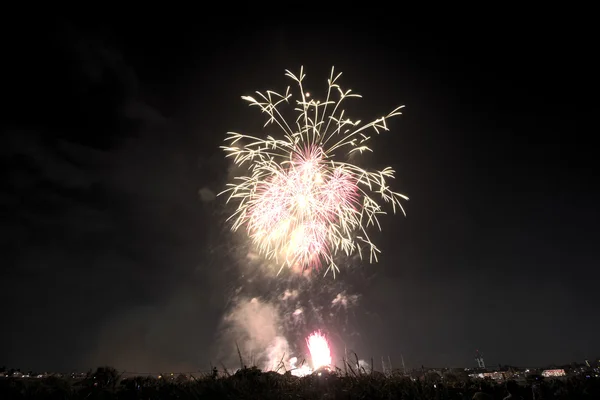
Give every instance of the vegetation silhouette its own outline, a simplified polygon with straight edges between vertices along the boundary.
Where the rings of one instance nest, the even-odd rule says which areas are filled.
[[[52,376],[44,378],[0,378],[0,398],[5,399],[263,399],[464,399],[482,398],[503,399],[510,393],[516,398],[530,399],[542,397],[546,399],[600,399],[600,378],[574,377],[562,380],[542,379],[531,382],[497,384],[492,381],[472,380],[463,372],[452,370],[441,375],[434,372],[427,372],[419,378],[405,376],[398,371],[385,375],[380,372],[367,372],[362,368],[356,368],[347,362],[346,373],[340,369],[333,371],[321,370],[304,377],[295,377],[289,370],[282,374],[272,371],[265,372],[255,367],[244,367],[235,372],[221,372],[214,368],[210,373],[199,376],[166,374],[158,376],[141,376],[125,377],[114,368],[102,367],[80,379],[75,379]]]

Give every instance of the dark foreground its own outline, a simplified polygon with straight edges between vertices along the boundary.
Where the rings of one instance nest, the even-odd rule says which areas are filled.
[[[219,377],[217,373],[199,378],[182,376],[171,378],[132,377],[123,379],[115,370],[101,368],[83,380],[71,380],[55,377],[31,379],[0,378],[0,399],[232,399],[468,399],[479,398],[502,399],[509,395],[506,384],[498,384],[489,381],[471,380],[448,382],[433,382],[425,380],[413,380],[400,376],[386,377],[379,373],[348,376],[342,376],[325,372],[301,378],[251,368],[239,371],[234,375]],[[600,378],[573,377],[569,379],[525,381],[518,385],[508,385],[512,388],[514,398],[533,399],[600,399]],[[491,397],[482,396],[482,392]]]

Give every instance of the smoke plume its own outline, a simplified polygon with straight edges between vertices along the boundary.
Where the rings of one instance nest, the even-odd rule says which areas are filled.
[[[242,357],[243,366],[256,366],[264,370],[277,370],[282,362],[286,362],[290,355],[291,349],[285,335],[283,325],[278,307],[255,297],[250,299],[243,297],[236,300],[232,309],[223,318],[223,329],[221,337],[222,345],[225,352],[223,363],[229,367],[240,361],[238,356]],[[239,348],[240,355],[236,355]]]

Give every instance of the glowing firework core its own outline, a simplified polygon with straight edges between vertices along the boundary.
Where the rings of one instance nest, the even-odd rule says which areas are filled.
[[[279,249],[289,265],[297,263],[304,266],[318,267],[321,259],[331,258],[331,252],[328,243],[335,238],[336,232],[332,230],[341,223],[345,210],[356,210],[358,206],[358,187],[352,176],[340,168],[332,169],[326,164],[321,147],[311,146],[294,155],[289,165],[283,168],[270,178],[258,183],[255,197],[247,207],[247,230],[250,237],[267,251]]]
[[[226,139],[231,145],[222,147],[238,166],[248,165],[247,175],[234,178],[240,183],[228,184],[229,199],[238,198],[240,203],[230,219],[234,219],[233,231],[245,224],[248,235],[267,259],[281,260],[282,267],[318,268],[325,262],[334,274],[338,269],[333,257],[339,250],[349,256],[356,252],[362,257],[362,244],[368,247],[370,262],[376,261],[379,250],[369,239],[366,228],[371,225],[379,226],[378,215],[386,213],[369,194],[376,193],[396,211],[397,206],[404,212],[400,200],[407,197],[390,189],[387,179],[394,179],[394,171],[389,167],[379,171],[369,172],[349,162],[337,159],[336,152],[346,156],[371,150],[364,144],[371,138],[365,134],[369,127],[376,131],[387,130],[386,119],[400,114],[400,106],[386,116],[359,127],[361,121],[350,121],[339,107],[344,99],[361,96],[341,89],[336,81],[342,75],[331,73],[326,102],[308,100],[310,93],[304,92],[302,82],[305,76],[301,69],[299,78],[287,70],[286,75],[297,82],[301,93],[301,100],[295,100],[295,110],[300,113],[294,124],[285,120],[277,107],[282,103],[289,103],[292,96],[288,90],[284,96],[269,90],[266,94],[258,93],[260,101],[248,96],[241,97],[270,117],[266,124],[275,123],[283,130],[282,140],[270,136],[263,138],[231,132]],[[338,92],[340,98],[334,102],[332,92]]]
[[[313,333],[307,338],[307,342],[308,346],[311,356],[313,366],[313,370],[317,370],[322,367],[331,366],[332,360],[330,349],[326,338],[318,331]]]

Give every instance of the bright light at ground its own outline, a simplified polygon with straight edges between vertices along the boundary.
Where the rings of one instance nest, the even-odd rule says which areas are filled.
[[[300,366],[301,367],[296,366],[297,360],[298,361],[296,357],[292,357],[289,361],[291,369],[291,374],[295,376],[300,377],[306,376],[311,374],[313,371],[308,365],[304,364]]]
[[[313,371],[325,366],[331,366],[332,360],[330,348],[326,338],[322,335],[320,331],[316,331],[311,334],[307,339],[308,346],[311,356],[313,367]]]

